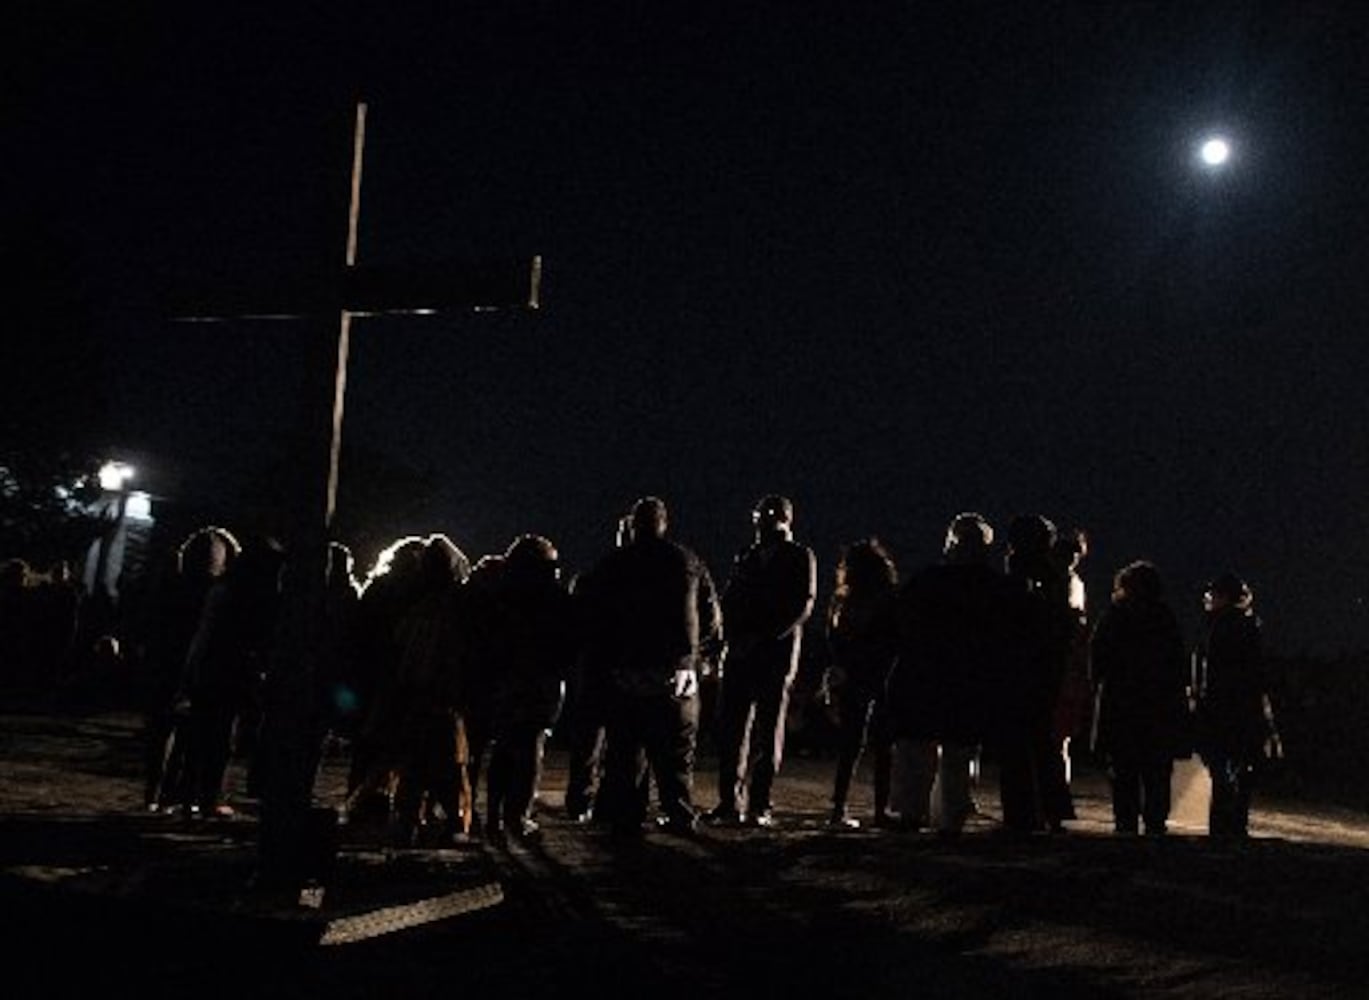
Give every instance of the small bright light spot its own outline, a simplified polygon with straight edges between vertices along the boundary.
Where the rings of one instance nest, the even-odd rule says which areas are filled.
[[[101,489],[108,491],[119,491],[123,489],[125,483],[134,477],[135,473],[134,468],[122,462],[108,462],[100,468],[98,476]]]
[[[124,510],[125,517],[130,521],[143,522],[149,522],[153,520],[151,511],[152,505],[150,495],[140,491],[136,491],[129,494],[125,501]]]
[[[1203,162],[1209,166],[1219,166],[1228,161],[1230,154],[1230,147],[1227,141],[1221,138],[1211,138],[1204,142],[1201,148],[1200,153]]]

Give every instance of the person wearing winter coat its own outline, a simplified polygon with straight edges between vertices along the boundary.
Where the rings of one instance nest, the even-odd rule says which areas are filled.
[[[1165,835],[1171,804],[1171,784],[1174,758],[1187,755],[1186,710],[1188,671],[1179,624],[1163,596],[1162,579],[1153,563],[1137,560],[1116,572],[1110,606],[1102,613],[1091,639],[1091,671],[1096,700],[1094,750],[1106,758],[1112,785],[1114,828],[1118,834],[1137,834],[1142,819],[1147,836]]]
[[[1253,594],[1247,583],[1234,573],[1224,573],[1210,582],[1204,593],[1206,628],[1195,657],[1194,693],[1199,754],[1211,776],[1212,794],[1209,815],[1209,834],[1214,837],[1245,838],[1248,834],[1251,799],[1260,763],[1282,756],[1282,746],[1275,723],[1261,643],[1261,622],[1253,609]]]
[[[650,495],[632,504],[628,543],[608,554],[596,567],[586,612],[606,669],[607,723],[603,791],[598,808],[615,835],[640,837],[647,804],[642,789],[641,761],[644,756],[656,785],[663,831],[689,835],[698,823],[692,788],[699,717],[699,671],[709,649],[722,639],[721,612],[708,568],[693,550],[667,537],[668,513],[664,500]]]
[[[838,728],[838,750],[829,826],[859,828],[859,821],[847,811],[847,803],[851,782],[867,743],[874,745],[874,825],[887,826],[891,821],[888,811],[892,762],[892,748],[884,696],[886,682],[897,655],[896,603],[898,579],[895,562],[879,539],[871,537],[844,548],[836,570],[836,586],[827,612],[825,630],[831,661],[821,684],[826,700],[835,708]]]

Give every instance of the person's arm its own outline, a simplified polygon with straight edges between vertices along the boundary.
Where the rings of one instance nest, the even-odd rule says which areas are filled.
[[[720,672],[725,650],[723,613],[716,587],[711,574],[706,565],[700,560],[697,598],[699,627],[699,657],[702,671],[705,676]]]
[[[802,628],[811,616],[815,604],[817,591],[817,569],[816,558],[812,550],[805,546],[795,546],[792,574],[785,584],[788,589],[784,596],[784,605],[777,637],[787,636]]]

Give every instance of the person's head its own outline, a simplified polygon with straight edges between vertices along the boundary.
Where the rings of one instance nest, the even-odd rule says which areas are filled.
[[[177,552],[177,567],[182,576],[200,578],[216,578],[223,575],[242,550],[240,543],[227,530],[214,526],[206,526],[194,532],[182,542]]]
[[[1135,603],[1157,603],[1163,598],[1163,584],[1159,573],[1154,564],[1146,560],[1136,560],[1117,571],[1114,577],[1112,599],[1114,604]]]
[[[420,558],[424,578],[435,582],[445,582],[449,580],[464,582],[470,574],[470,561],[464,553],[447,535],[440,533],[433,533],[426,538]]]
[[[1019,515],[1010,522],[1007,532],[1005,567],[1010,574],[1029,580],[1035,585],[1041,586],[1059,574],[1052,558],[1052,550],[1057,537],[1056,529],[1053,523],[1042,515]]]
[[[657,496],[646,496],[635,501],[629,513],[630,537],[634,541],[650,538],[661,538],[665,536],[668,526],[668,514],[665,502]]]
[[[1038,514],[1014,516],[1008,527],[1006,541],[1009,555],[1033,559],[1045,557],[1049,554],[1057,539],[1057,531],[1053,523],[1047,518]]]
[[[896,587],[898,576],[896,566],[891,554],[879,539],[873,537],[850,544],[843,549],[835,571],[835,591],[839,597],[846,597],[853,593],[869,594]]]
[[[994,540],[994,532],[988,521],[978,513],[964,511],[951,520],[946,532],[942,553],[948,561],[960,563],[982,562],[987,560]]]
[[[534,534],[523,534],[514,540],[505,553],[505,564],[510,577],[516,580],[527,581],[547,580],[554,581],[559,578],[559,556],[554,544],[546,537]]]
[[[770,494],[761,498],[753,507],[752,518],[757,535],[763,537],[779,534],[787,537],[791,534],[794,517],[794,505],[788,497],[776,494]]]
[[[394,541],[379,553],[366,578],[367,585],[383,577],[394,579],[408,579],[416,577],[421,570],[426,543],[425,539],[415,536],[402,536]]]
[[[1253,603],[1253,592],[1246,582],[1234,572],[1225,572],[1211,580],[1205,587],[1203,598],[1204,608],[1210,612],[1216,612],[1229,607],[1235,607],[1243,610],[1249,608]]]
[[[19,592],[29,585],[31,570],[26,560],[17,557],[6,560],[0,564],[0,589],[9,592]]]

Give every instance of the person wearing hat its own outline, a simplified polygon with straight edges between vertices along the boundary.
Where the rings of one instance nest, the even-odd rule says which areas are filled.
[[[798,667],[803,628],[812,613],[816,597],[817,567],[813,550],[793,539],[794,506],[789,498],[773,494],[762,498],[753,509],[754,541],[737,556],[722,595],[723,626],[727,652],[722,672],[718,722],[719,802],[706,818],[716,824],[773,825],[771,791],[782,761],[788,700]]]
[[[1212,794],[1209,815],[1209,834],[1215,837],[1246,838],[1252,794],[1259,762],[1282,756],[1281,740],[1275,725],[1261,645],[1261,623],[1253,609],[1253,592],[1243,579],[1229,571],[1213,579],[1205,589],[1203,601],[1207,619],[1206,628],[1195,657],[1194,695],[1198,737],[1198,751],[1211,776]]]

